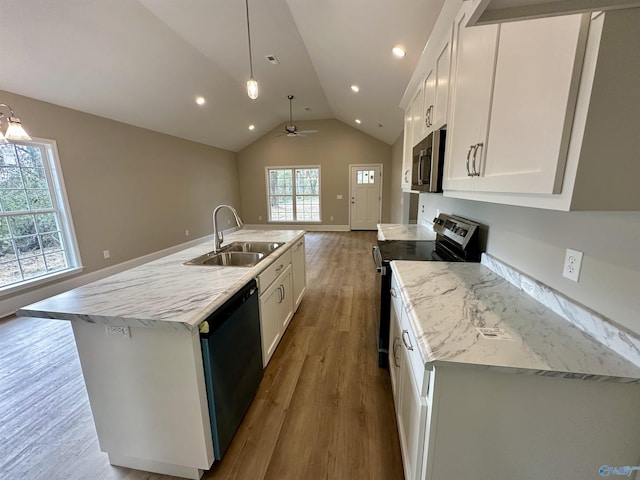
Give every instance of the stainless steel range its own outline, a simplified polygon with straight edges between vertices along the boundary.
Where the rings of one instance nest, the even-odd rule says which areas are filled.
[[[390,322],[391,278],[392,273],[390,263],[393,260],[444,261],[453,262],[478,262],[480,258],[479,237],[479,229],[480,225],[462,217],[441,213],[434,221],[433,229],[435,233],[435,240],[378,240],[378,244],[372,249],[375,266],[378,273],[376,277],[376,287],[375,312],[378,335],[378,362],[380,367],[388,368],[389,326]]]

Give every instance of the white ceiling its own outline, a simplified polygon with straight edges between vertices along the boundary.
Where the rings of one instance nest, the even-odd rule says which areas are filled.
[[[249,75],[245,4],[244,0],[0,0],[1,33],[0,48],[1,67],[0,89],[161,132],[234,151],[238,151],[289,118],[288,94],[294,95],[293,120],[336,118],[391,145],[402,131],[403,115],[398,105],[444,0],[249,0],[254,73],[261,89],[257,101],[247,98],[245,83]],[[400,60],[391,55],[392,46],[404,45],[408,55]],[[274,54],[281,63],[275,67],[265,60],[265,55]],[[206,104],[199,108],[194,101],[198,94],[206,98]],[[355,83],[362,89],[355,95],[349,86]],[[22,118],[24,127],[28,129],[29,118]],[[253,132],[248,131],[249,124],[257,126]],[[356,118],[363,120],[361,126],[354,123]]]

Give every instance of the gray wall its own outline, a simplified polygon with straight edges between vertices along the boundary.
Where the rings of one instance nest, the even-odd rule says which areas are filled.
[[[236,157],[235,153],[166,135],[9,93],[0,91],[0,101],[10,104],[31,136],[56,140],[82,261],[87,273],[210,234],[212,230],[211,213],[216,205],[222,203],[240,204]],[[110,249],[111,256],[107,261],[101,252]],[[191,236],[184,236],[187,228]]]
[[[279,126],[238,153],[238,169],[243,210],[243,220],[249,224],[267,224],[268,215],[266,193],[265,166],[321,165],[321,205],[322,225],[341,226],[349,225],[349,164],[383,164],[382,222],[388,222],[390,217],[390,187],[392,179],[390,146],[344,123],[334,119],[313,121],[301,121],[296,123],[299,130],[316,130],[320,132],[303,137],[294,138],[281,135],[285,124]],[[342,195],[342,200],[337,199],[337,195]]]
[[[446,213],[455,213],[488,225],[487,252],[494,256],[618,323],[640,334],[640,226],[640,212],[560,212],[447,198],[439,194],[420,194],[419,219],[433,219],[437,209]],[[584,252],[580,281],[576,283],[563,277],[562,270],[566,248],[576,249]]]

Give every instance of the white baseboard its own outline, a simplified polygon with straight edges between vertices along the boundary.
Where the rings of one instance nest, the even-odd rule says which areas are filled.
[[[244,229],[283,230],[294,230],[317,231],[350,231],[350,225],[337,225],[315,224],[255,224],[249,225],[245,224]]]
[[[14,314],[16,310],[20,308],[61,293],[107,277],[177,252],[186,248],[197,245],[208,240],[213,240],[213,235],[206,236],[136,258],[92,272],[86,274],[75,276],[66,280],[59,281],[21,294],[16,294],[0,301],[0,318]],[[235,230],[230,228],[229,232]]]

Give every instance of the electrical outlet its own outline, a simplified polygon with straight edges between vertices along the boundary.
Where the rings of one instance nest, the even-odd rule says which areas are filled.
[[[338,200],[342,200],[343,198],[344,197],[340,194],[338,194],[337,197]]]
[[[189,230],[187,228],[185,231],[185,236],[189,236],[190,234]]]
[[[333,221],[334,219],[334,217],[332,216],[330,216],[330,221]]]
[[[259,216],[258,219],[260,221],[262,221],[262,216]]]
[[[106,334],[109,336],[115,336],[130,337],[130,332],[129,327],[125,326],[119,326],[107,325],[106,328]]]
[[[583,256],[583,252],[571,249],[567,249],[566,251],[563,270],[563,276],[578,283],[580,273],[582,260]]]
[[[110,251],[108,250],[104,250],[103,253],[104,259],[106,259],[110,258]]]

